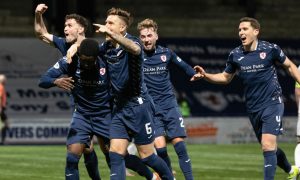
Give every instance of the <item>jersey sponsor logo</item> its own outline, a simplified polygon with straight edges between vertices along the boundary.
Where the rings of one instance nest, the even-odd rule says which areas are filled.
[[[106,72],[106,69],[104,68],[100,68],[99,72],[101,73],[99,74],[103,76]]]
[[[260,55],[260,57],[262,60],[266,58],[266,53],[265,52],[261,52]]]
[[[167,59],[166,55],[161,55],[160,57],[163,62],[165,62]]]
[[[58,62],[53,66],[55,69],[59,69],[60,66]]]

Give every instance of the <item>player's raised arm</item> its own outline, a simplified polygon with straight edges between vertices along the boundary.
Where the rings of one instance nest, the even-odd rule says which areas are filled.
[[[116,33],[112,31],[104,25],[98,24],[93,24],[97,29],[96,28],[96,33],[102,33],[114,40],[115,42],[121,46],[127,51],[131,53],[131,54],[138,55],[141,53],[141,49],[140,46],[133,41],[127,38],[123,35],[119,33]],[[106,24],[111,24],[108,22],[106,22]]]
[[[49,8],[44,4],[40,4],[36,7],[35,12],[34,29],[36,35],[39,39],[48,44],[52,44],[53,40],[53,35],[48,33],[47,29],[43,20],[43,13]]]

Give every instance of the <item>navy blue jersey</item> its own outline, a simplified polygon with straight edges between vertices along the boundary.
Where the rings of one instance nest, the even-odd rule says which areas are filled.
[[[72,44],[67,43],[65,38],[55,36],[54,34],[53,36],[53,43],[56,48],[61,52],[63,56],[66,56],[68,48],[69,49],[71,45]]]
[[[193,68],[186,63],[172,51],[169,49],[161,46],[157,46],[155,51],[149,52],[145,52],[144,57],[144,65],[143,70],[145,78],[145,82],[149,92],[154,101],[155,105],[162,107],[165,109],[174,106],[174,102],[176,102],[176,98],[173,91],[173,87],[170,78],[169,68],[171,63],[175,64],[180,68],[190,77],[196,74]]]
[[[108,92],[109,87],[108,76],[107,76],[105,63],[98,57],[97,63],[97,67],[95,69],[86,71],[80,69],[80,62],[77,55],[74,56],[71,64],[68,64],[65,57],[61,59],[42,76],[38,85],[43,88],[49,88],[55,86],[53,82],[59,77],[63,75],[68,75],[69,77],[73,77],[74,83],[74,87],[71,92],[75,105],[75,110],[84,115],[97,115],[106,114],[111,112],[110,103],[110,96]]]
[[[242,46],[235,48],[229,55],[226,66],[225,71],[226,72],[231,74],[237,72],[237,74],[243,82],[247,108],[248,112],[256,112],[273,104],[282,103],[281,99],[282,93],[281,87],[278,81],[276,69],[275,64],[277,62],[281,64],[285,61],[286,57],[282,50],[275,44],[270,43],[265,41],[258,41],[257,49],[254,51],[245,51]]]
[[[117,104],[121,103],[122,104],[129,102],[139,103],[136,101],[136,97],[146,98],[147,92],[146,87],[144,83],[142,69],[143,64],[142,53],[139,55],[134,55],[128,52],[121,46],[115,49],[110,42],[104,42],[100,47],[100,56],[107,62],[108,66],[108,70],[111,82],[112,90],[112,94],[114,97]],[[133,41],[140,46],[141,46],[138,38],[132,36],[126,33],[125,37]]]

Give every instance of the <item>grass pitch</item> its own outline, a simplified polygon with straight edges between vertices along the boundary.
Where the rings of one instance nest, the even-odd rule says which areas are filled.
[[[263,158],[259,144],[238,144],[236,145],[188,145],[189,154],[192,161],[193,173],[196,180],[218,180],[222,179],[227,180],[259,180],[263,179]],[[7,180],[61,180],[65,179],[64,174],[66,147],[62,145],[58,146],[0,146],[0,180]],[[100,173],[103,180],[109,179],[109,169],[108,169],[103,156],[98,147],[95,148],[98,156]],[[181,172],[178,164],[177,157],[172,146],[168,146],[169,154],[171,158],[173,169],[177,172],[175,176],[177,180],[183,180],[184,178]],[[293,157],[295,144],[280,144],[280,147],[285,151],[288,158],[293,165],[294,160]],[[80,172],[80,176],[82,180],[88,180],[89,178],[83,162],[83,158],[82,156],[79,166]],[[287,175],[278,166],[275,179],[278,180],[285,180]],[[139,180],[144,178],[137,176],[131,177],[127,177],[128,180]]]

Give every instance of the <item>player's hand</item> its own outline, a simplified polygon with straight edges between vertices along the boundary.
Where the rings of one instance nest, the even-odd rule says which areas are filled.
[[[109,32],[108,28],[104,25],[94,23],[93,25],[96,27],[96,31],[94,32],[99,33],[105,33],[105,35],[108,31]]]
[[[197,65],[195,67],[194,65],[194,70],[195,70],[197,74],[203,75],[203,78],[205,76],[206,72],[205,71],[201,66]]]
[[[67,59],[67,63],[71,64],[70,63],[72,62],[72,58],[76,53],[78,49],[78,45],[76,43],[72,45],[68,50],[66,55]]]
[[[74,87],[73,82],[74,84],[74,79],[73,81],[72,77],[60,77],[62,78],[57,78],[54,82],[54,84],[58,87],[68,91],[71,91]]]
[[[48,9],[48,5],[47,7],[45,4],[41,4],[37,5],[37,6],[35,10],[35,13],[42,14]]]
[[[204,69],[200,66],[196,65],[194,68],[194,69],[196,72],[196,73],[190,80],[190,81],[194,81],[204,78],[206,73]]]

